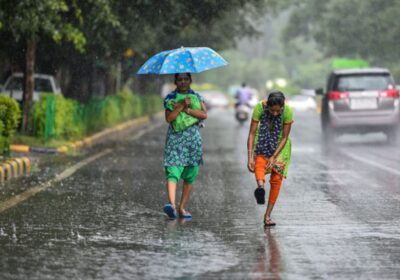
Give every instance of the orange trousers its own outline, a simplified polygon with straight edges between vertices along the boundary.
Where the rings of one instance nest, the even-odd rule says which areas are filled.
[[[281,175],[272,169],[270,179],[270,184],[269,203],[275,203],[279,195],[280,189],[282,184],[283,178]],[[265,182],[266,170],[267,163],[268,165],[268,160],[265,156],[259,155],[257,155],[255,159],[255,175],[257,182],[261,180],[264,184]]]

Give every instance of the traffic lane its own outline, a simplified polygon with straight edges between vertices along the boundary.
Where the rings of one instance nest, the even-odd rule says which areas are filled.
[[[382,170],[378,170],[370,165],[348,156],[348,152],[356,153],[360,157],[370,154],[370,144],[364,146],[365,139],[361,137],[349,147],[345,139],[339,139],[335,146],[328,149],[319,140],[320,132],[316,133],[311,139],[308,134],[312,134],[318,126],[318,116],[300,114],[296,116],[296,122],[293,127],[292,136],[294,149],[292,165],[288,185],[294,184],[296,195],[284,202],[283,210],[288,210],[287,215],[293,217],[300,222],[300,227],[293,228],[297,235],[291,237],[299,246],[298,254],[306,255],[310,262],[315,264],[315,276],[320,275],[333,276],[341,278],[354,278],[358,274],[367,278],[374,278],[395,279],[399,277],[399,273],[396,268],[399,264],[400,255],[399,226],[399,204],[397,198],[399,193],[398,182],[399,178],[395,174]],[[386,158],[390,160],[392,154],[396,152],[395,147],[382,145],[382,139],[375,139],[373,135],[367,135],[367,141],[374,143],[373,147],[381,156],[381,160]],[[297,254],[293,252],[295,247],[288,245],[291,252],[288,256],[292,257]],[[290,188],[284,188],[284,193]]]

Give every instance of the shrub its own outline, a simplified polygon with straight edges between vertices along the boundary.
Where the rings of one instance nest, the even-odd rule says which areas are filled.
[[[139,96],[133,94],[129,89],[125,89],[115,96],[108,96],[102,99],[92,98],[87,104],[79,104],[77,101],[65,98],[61,95],[43,94],[41,98],[34,106],[35,130],[35,135],[46,140],[50,137],[58,139],[68,140],[77,138],[89,133],[95,132],[123,121],[149,114],[162,110],[162,102],[161,97],[154,95]]]
[[[13,99],[7,96],[0,95],[0,152],[3,153],[9,151],[9,143],[10,139],[15,133],[18,127],[21,117],[21,111],[19,106],[17,102]]]
[[[77,101],[65,98],[61,95],[48,94],[44,94],[39,101],[35,103],[34,108],[35,135],[47,140],[49,140],[45,138],[49,137],[68,140],[80,137],[84,135],[85,127],[79,115],[79,105]]]

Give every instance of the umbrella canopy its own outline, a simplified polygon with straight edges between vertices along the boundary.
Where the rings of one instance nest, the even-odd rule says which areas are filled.
[[[137,74],[163,74],[186,73],[198,73],[215,68],[227,65],[228,64],[218,53],[211,49],[206,47],[198,47],[188,48],[182,47],[180,48],[161,52],[152,57],[142,65]]]

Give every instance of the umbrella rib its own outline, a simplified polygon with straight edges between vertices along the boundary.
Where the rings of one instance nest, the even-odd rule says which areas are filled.
[[[192,59],[193,63],[193,67],[195,68],[196,73],[199,73],[196,71],[198,71],[196,66],[195,63],[194,58],[191,52],[189,50],[189,54]]]

